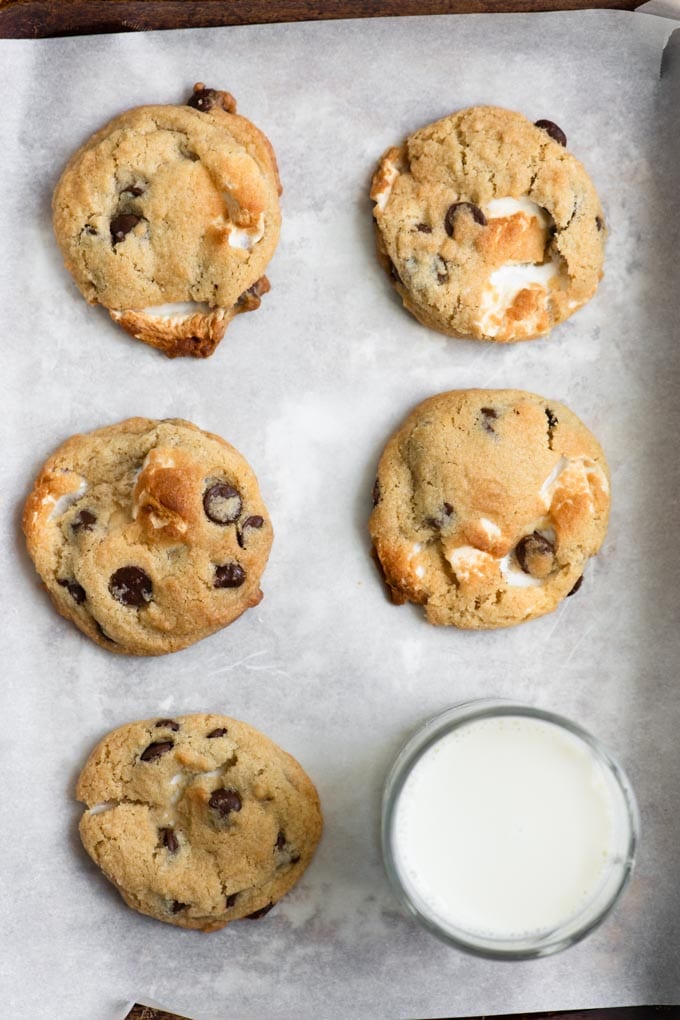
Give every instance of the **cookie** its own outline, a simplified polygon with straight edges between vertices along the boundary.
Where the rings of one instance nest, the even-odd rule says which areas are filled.
[[[137,418],[68,439],[45,463],[24,508],[23,522],[29,553],[58,611],[102,647],[122,654],[155,655],[182,649],[227,625],[262,599],[259,583],[272,543],[272,528],[254,474],[242,456],[222,439],[178,418],[160,421]]]
[[[473,629],[508,627],[551,612],[563,598],[577,589],[588,559],[597,553],[605,537],[609,511],[609,474],[603,451],[583,423],[564,405],[518,390],[460,390],[433,396],[417,406],[388,442],[379,463],[370,528],[376,558],[394,602],[422,603],[429,623]]]
[[[53,195],[54,230],[66,265],[84,297],[92,304],[102,304],[127,332],[168,355],[206,357],[212,354],[234,315],[257,308],[270,283],[263,274],[276,248],[280,230],[279,179],[275,157],[269,141],[251,122],[235,113],[236,105],[230,93],[207,89],[199,82],[187,105],[144,106],[121,114],[96,133],[70,158]]]
[[[545,334],[592,298],[602,275],[606,229],[599,198],[583,166],[566,149],[566,136],[550,121],[529,122],[522,114],[494,107],[473,107],[447,117],[414,133],[400,146],[389,149],[382,158],[371,184],[378,254],[406,308],[422,323],[449,336],[508,342],[530,339]]]
[[[261,917],[298,882],[312,859],[323,829],[317,790],[296,760],[251,726],[222,715],[197,714],[129,723],[109,733],[93,750],[79,778],[75,797],[87,806],[79,825],[83,846],[131,908],[162,921],[186,928],[216,931],[234,919]]]

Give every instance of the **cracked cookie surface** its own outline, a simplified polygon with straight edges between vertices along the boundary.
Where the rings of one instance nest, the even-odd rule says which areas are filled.
[[[135,418],[85,434],[69,438],[45,463],[24,508],[23,525],[29,553],[58,611],[100,646],[121,654],[154,655],[180,650],[226,626],[263,598],[259,585],[272,542],[272,527],[252,470],[242,456],[224,440],[178,418],[161,421]]]
[[[165,922],[187,928],[215,931],[235,919],[261,916],[297,883],[312,859],[323,827],[317,790],[298,762],[264,735],[244,723],[222,715],[198,714],[130,723],[109,733],[93,750],[79,778],[75,797],[87,806],[78,827],[86,851],[133,909]]]
[[[542,336],[586,303],[594,295],[602,274],[606,228],[600,201],[583,166],[566,149],[564,132],[549,121],[530,122],[521,114],[495,107],[475,107],[456,113],[421,129],[383,155],[372,182],[378,256],[407,309],[423,324],[451,336],[509,342]]]
[[[375,558],[394,602],[423,604],[429,623],[472,629],[486,629],[511,626],[551,612],[563,598],[577,589],[588,559],[597,553],[606,535],[609,512],[609,472],[602,449],[584,424],[566,406],[520,390],[459,390],[434,396],[419,404],[389,440],[379,462],[370,526]]]
[[[55,189],[53,200],[54,230],[66,265],[86,300],[106,306],[114,320],[130,333],[171,357],[186,355],[205,357],[213,352],[234,315],[257,308],[270,285],[263,273],[276,248],[280,227],[278,170],[270,142],[250,121],[236,114],[233,96],[197,84],[188,106],[143,106],[118,115],[84,144],[69,161]]]

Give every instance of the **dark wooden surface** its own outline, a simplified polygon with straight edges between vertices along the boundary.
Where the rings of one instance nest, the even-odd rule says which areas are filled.
[[[680,1020],[680,1006],[638,1006],[584,1010],[512,1014],[461,1018],[461,1020]],[[189,1019],[172,1014],[136,1004],[124,1020],[187,1020]]]
[[[571,10],[594,8],[633,9],[643,0],[316,0],[175,0],[0,0],[0,38],[41,37],[119,31],[137,31],[183,27],[210,27],[227,25],[396,15]]]
[[[594,1009],[548,1012],[543,1012],[497,1015],[486,1017],[474,1017],[460,1018],[460,1020],[680,1020],[680,1006],[636,1006],[634,1007],[617,1007]]]
[[[179,1015],[137,1004],[131,1010],[127,1015],[125,1020],[189,1020],[189,1018],[179,1016]]]

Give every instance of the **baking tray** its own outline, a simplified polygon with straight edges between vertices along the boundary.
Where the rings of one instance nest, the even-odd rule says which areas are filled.
[[[120,1018],[135,1000],[154,999],[197,1020],[261,1017],[431,1017],[679,1000],[680,966],[676,952],[680,899],[677,872],[680,707],[675,691],[680,642],[674,593],[680,558],[674,539],[680,483],[675,437],[680,427],[677,288],[678,38],[659,68],[672,23],[642,14],[594,13],[382,20],[0,42],[2,205],[0,212],[5,448],[2,460],[4,601],[2,713],[4,880],[0,889],[0,999],[7,1016]],[[377,836],[381,788],[388,766],[405,737],[424,719],[460,699],[481,696],[516,698],[570,716],[600,737],[624,763],[641,802],[642,840],[638,868],[625,898],[608,922],[581,945],[553,959],[512,965],[471,959],[442,946],[401,914],[384,878]],[[430,628],[415,607],[389,605],[370,559],[366,527],[377,459],[387,435],[417,401],[434,392],[460,386],[519,386],[567,402],[599,436],[613,471],[613,509],[609,535],[580,592],[548,617],[508,631],[476,634]],[[181,653],[149,661],[108,656],[55,615],[24,552],[17,521],[32,479],[46,455],[65,437],[135,414],[186,417],[232,441],[254,464],[277,534],[264,581],[265,600],[229,629]],[[128,338],[80,298],[60,263],[50,226],[50,192],[70,151],[110,116],[140,102],[180,102],[195,79],[231,89],[243,110],[271,136],[282,166],[284,228],[261,310],[234,323],[212,360],[171,362]],[[377,156],[411,130],[458,107],[494,101],[561,124],[601,193],[610,230],[605,278],[595,299],[548,339],[506,347],[450,341],[420,326],[404,312],[374,257],[368,185]],[[328,823],[319,854],[299,886],[265,919],[208,936],[163,926],[128,910],[79,848],[73,785],[88,751],[104,732],[129,719],[201,710],[222,711],[251,722],[297,756],[318,784]]]
[[[639,6],[638,0],[325,0],[321,3],[310,0],[69,0],[68,5],[59,0],[0,0],[0,38],[44,37],[69,34],[217,26],[328,19],[466,13],[569,10],[594,8],[633,9]]]

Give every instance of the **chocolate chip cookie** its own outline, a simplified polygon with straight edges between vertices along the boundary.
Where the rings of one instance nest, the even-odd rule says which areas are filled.
[[[583,166],[566,149],[566,137],[558,125],[544,119],[533,124],[519,113],[494,107],[475,107],[458,112],[415,132],[400,146],[389,149],[382,157],[372,183],[378,254],[405,306],[422,323],[449,336],[508,342],[541,337],[593,297],[602,274],[606,228],[598,196]]]
[[[78,780],[76,797],[87,806],[79,827],[84,848],[133,909],[157,919],[186,928],[216,931],[234,919],[261,917],[298,882],[311,861],[322,832],[322,817],[316,788],[297,761],[262,734],[246,724],[221,715],[198,714],[130,723],[109,733],[92,752]]]
[[[113,652],[151,656],[181,649],[226,626],[262,598],[259,582],[272,543],[272,528],[254,474],[242,456],[222,439],[178,418],[161,421],[137,418],[68,439],[44,464],[26,504],[22,520],[29,552],[58,611],[98,644]]]
[[[257,308],[270,285],[263,273],[276,248],[280,230],[279,179],[275,157],[269,141],[249,120],[237,115],[233,96],[197,84],[187,106],[150,106],[133,109],[111,120],[74,154],[59,180],[53,198],[54,229],[66,265],[85,299],[103,305],[126,331],[168,355],[206,357],[212,354],[234,315]]]
[[[473,629],[503,628],[546,614],[578,587],[588,559],[598,552],[606,534],[609,511],[609,474],[602,448],[581,421],[565,406],[522,390],[459,390],[434,396],[419,404],[389,440],[381,458],[373,494],[374,509],[369,523],[375,557],[394,602],[423,603],[429,623]]]

